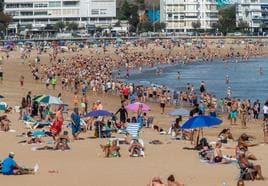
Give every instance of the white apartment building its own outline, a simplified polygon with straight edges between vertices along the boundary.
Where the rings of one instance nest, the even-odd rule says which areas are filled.
[[[237,26],[241,20],[247,22],[252,32],[258,32],[261,24],[262,11],[261,10],[261,0],[237,0],[236,9],[236,20]]]
[[[93,25],[97,26],[106,27],[115,23],[116,23],[115,16],[116,18],[116,0],[4,0],[4,12],[8,14],[13,16],[13,22],[14,23],[10,24],[10,28],[16,28],[17,25],[31,25],[36,28],[40,27],[44,27],[49,24],[52,25],[60,21],[69,22],[78,22],[80,27],[85,27],[88,25]]]
[[[215,0],[160,0],[160,21],[166,23],[166,32],[187,32],[193,30],[192,23],[195,22],[200,22],[201,24],[200,30],[207,30],[211,29],[213,24],[217,23],[218,19],[218,13],[217,4]]]

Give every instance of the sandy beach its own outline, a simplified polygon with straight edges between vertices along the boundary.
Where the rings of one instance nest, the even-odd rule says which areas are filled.
[[[15,158],[18,164],[33,167],[37,162],[40,168],[36,175],[11,176],[4,176],[0,175],[0,185],[11,186],[32,186],[36,185],[45,186],[81,186],[85,185],[94,186],[143,186],[147,185],[152,177],[159,176],[164,180],[172,173],[178,181],[182,182],[187,186],[220,186],[224,181],[229,186],[235,186],[239,176],[239,167],[235,164],[221,165],[211,164],[200,162],[197,152],[189,150],[183,150],[183,147],[191,147],[190,141],[180,140],[171,140],[169,135],[161,135],[150,128],[146,128],[142,130],[141,137],[145,143],[145,152],[146,156],[143,158],[130,158],[128,155],[128,145],[120,145],[122,157],[118,158],[104,158],[100,145],[105,143],[107,139],[92,139],[93,131],[88,131],[80,135],[86,140],[78,141],[74,141],[70,143],[71,151],[32,151],[31,148],[39,145],[19,144],[17,143],[25,138],[15,136],[21,133],[27,131],[22,121],[18,121],[19,113],[13,112],[8,114],[8,117],[11,121],[11,128],[16,132],[0,132],[0,160],[6,158],[11,150],[16,154]],[[21,63],[20,55],[18,51],[10,52],[10,59],[3,62],[4,76],[4,80],[0,85],[0,94],[5,97],[2,101],[6,102],[13,107],[20,104],[22,96],[26,96],[28,91],[32,91],[32,95],[47,94],[56,96],[61,92],[63,101],[71,106],[73,93],[61,90],[60,86],[56,86],[56,90],[46,89],[44,84],[38,83],[33,79],[29,65]],[[255,142],[263,143],[262,121],[253,122],[249,121],[247,129],[241,129],[241,125],[234,126],[230,126],[227,116],[220,116],[225,121],[218,127],[203,130],[205,136],[211,141],[217,141],[217,135],[223,128],[230,127],[236,140],[243,131],[256,137]],[[250,151],[256,155],[258,160],[253,162],[262,166],[263,174],[266,179],[263,181],[247,181],[244,185],[251,186],[266,186],[268,183],[268,159],[266,159],[268,152],[267,145],[261,144],[255,147],[250,147]],[[160,108],[158,104],[148,103],[152,111],[148,114],[155,117],[154,123],[167,130],[174,118],[166,114],[160,115]],[[91,93],[88,97],[90,103],[99,99],[102,101],[104,109],[114,112],[120,107],[120,98],[112,96],[93,96]],[[165,144],[157,145],[148,144],[148,142],[156,139],[161,140]],[[43,53],[40,57],[42,63],[48,63],[48,55]],[[20,88],[19,79],[22,74],[25,78],[25,84],[23,88]],[[222,153],[234,156],[235,150],[228,149]],[[237,142],[230,142],[224,147],[230,147],[235,148]],[[75,55],[78,53],[62,53],[61,55],[70,56]],[[168,106],[166,112],[173,110],[175,106]],[[243,51],[243,46],[233,46],[238,50]],[[267,48],[263,48],[263,55],[268,53]],[[87,54],[89,49],[85,49],[80,53]],[[33,51],[32,60],[35,56],[36,51]],[[66,115],[64,115],[66,121],[70,118]],[[65,121],[64,129],[69,122]],[[116,137],[121,135],[114,134]]]

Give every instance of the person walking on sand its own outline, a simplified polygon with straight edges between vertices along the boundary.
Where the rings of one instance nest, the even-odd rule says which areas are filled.
[[[241,120],[242,128],[246,128],[246,123],[248,112],[247,113],[247,109],[244,102],[243,104],[242,102],[240,109],[241,116]]]
[[[164,94],[162,94],[160,98],[160,107],[162,111],[161,114],[164,114],[165,110],[166,100],[166,98]]]
[[[57,83],[57,80],[55,76],[54,75],[51,81],[51,84],[53,88],[54,91]]]
[[[24,76],[22,74],[20,77],[20,87],[23,88],[24,84]]]
[[[268,119],[266,119],[263,125],[264,139],[264,143],[268,144]]]

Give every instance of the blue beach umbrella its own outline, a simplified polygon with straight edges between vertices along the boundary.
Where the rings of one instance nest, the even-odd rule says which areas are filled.
[[[5,97],[1,95],[0,94],[0,99],[3,99]]]
[[[180,116],[184,117],[189,116],[189,111],[183,108],[178,108],[180,109],[176,109],[168,113],[170,116]]]
[[[90,112],[85,115],[87,117],[93,117],[106,116],[110,116],[113,114],[108,111],[104,110],[97,110],[95,111]]]
[[[207,116],[196,116],[192,118],[191,117],[188,121],[187,120],[181,128],[184,129],[193,129],[198,128],[211,127],[216,126],[222,123],[222,120],[219,119],[215,117]]]

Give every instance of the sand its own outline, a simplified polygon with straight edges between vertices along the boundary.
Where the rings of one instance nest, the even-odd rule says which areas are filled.
[[[106,139],[89,139],[88,137],[94,136],[92,131],[80,135],[86,139],[82,141],[77,141],[70,143],[71,150],[63,152],[59,151],[31,151],[31,148],[38,145],[23,145],[16,143],[24,138],[15,137],[16,135],[26,131],[22,122],[18,120],[20,114],[16,113],[7,114],[12,123],[11,129],[17,130],[15,133],[9,132],[0,132],[0,159],[4,159],[10,151],[16,152],[15,160],[21,165],[32,167],[38,162],[40,169],[36,175],[14,176],[4,176],[0,175],[0,185],[11,186],[49,186],[82,186],[86,185],[91,186],[145,186],[153,176],[159,176],[165,180],[170,174],[174,174],[177,180],[184,183],[188,186],[220,186],[224,181],[229,186],[235,186],[239,175],[239,169],[235,164],[227,165],[217,165],[204,163],[200,162],[196,151],[183,150],[182,147],[191,147],[190,141],[171,141],[169,136],[165,135],[161,136],[151,129],[144,129],[141,135],[145,142],[145,150],[146,156],[143,158],[132,158],[128,157],[128,145],[121,145],[122,158],[104,158],[99,145],[105,143]],[[26,96],[27,92],[31,90],[34,95],[47,93],[56,96],[59,92],[63,92],[63,100],[67,103],[71,103],[72,93],[61,91],[59,85],[55,91],[51,90],[46,90],[44,84],[36,83],[33,79],[28,66],[20,64],[19,53],[13,51],[10,55],[10,60],[4,62],[4,80],[0,87],[0,94],[5,96],[4,101],[8,103],[12,106],[20,105],[21,97]],[[250,122],[246,130],[240,128],[240,126],[231,127],[236,139],[240,133],[245,132],[256,136],[258,142],[262,142],[262,129],[261,122]],[[263,175],[267,178],[268,171],[268,159],[266,159],[268,152],[267,145],[260,145],[249,149],[256,155],[258,159],[255,163],[262,165],[263,171]],[[167,129],[173,118],[165,114],[161,116],[158,104],[149,104],[152,108],[151,115],[155,117],[155,123]],[[119,108],[120,104],[119,98],[115,97],[89,96],[90,103],[98,99],[102,100],[105,109],[115,111]],[[230,127],[228,122],[224,116],[224,123],[220,126],[216,128],[204,130],[204,135],[213,141],[216,141],[216,135],[223,127]],[[252,186],[263,186],[268,184],[267,179],[264,181],[248,181],[245,185]],[[164,142],[170,142],[169,144],[157,145],[148,145],[148,140],[158,139]],[[25,85],[23,89],[19,86],[19,78],[22,73],[25,77]],[[40,61],[47,61],[47,56],[42,56]],[[236,143],[230,143],[227,147],[235,147]],[[229,150],[223,153],[234,154],[234,151]],[[174,109],[174,107],[168,106],[167,111]],[[49,173],[53,170],[59,171],[57,173]]]

